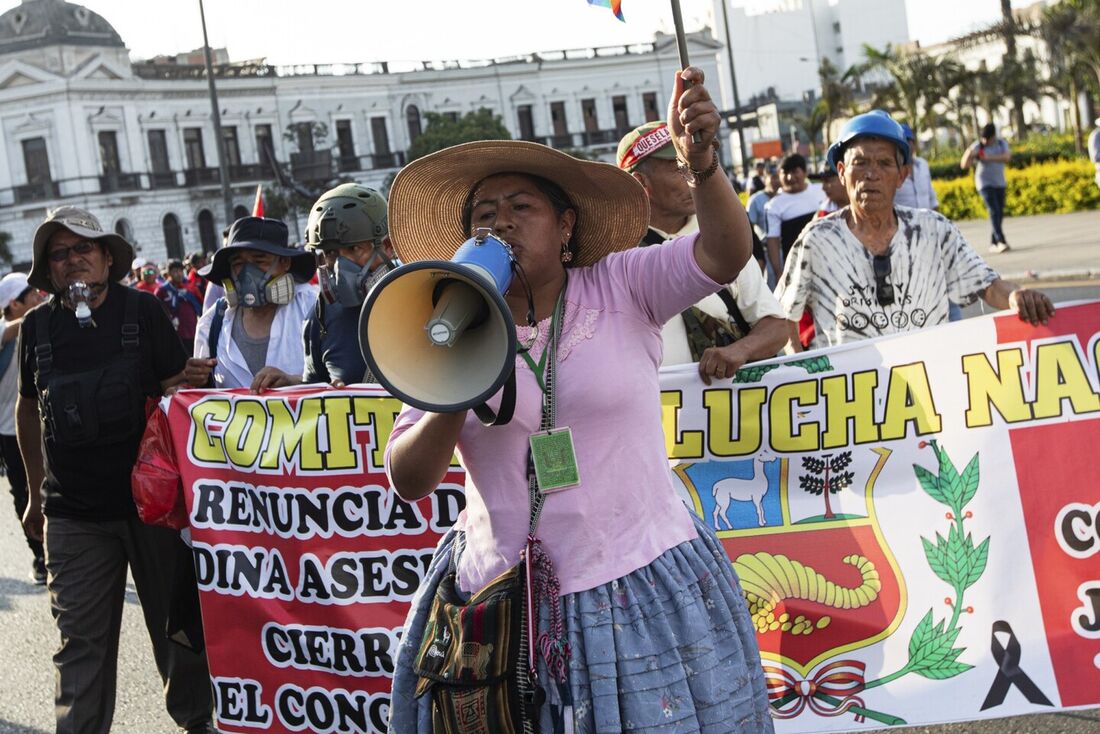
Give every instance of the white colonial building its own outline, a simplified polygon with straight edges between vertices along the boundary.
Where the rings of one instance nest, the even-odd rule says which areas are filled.
[[[161,261],[196,249],[215,250],[226,223],[220,185],[218,150],[203,67],[186,59],[132,63],[124,41],[106,19],[81,6],[61,0],[26,0],[0,17],[0,123],[5,141],[0,148],[0,230],[13,236],[10,246],[17,266],[29,263],[32,232],[52,207],[68,203],[92,210],[107,226],[128,237],[145,257]],[[476,62],[425,63],[412,70],[392,69],[387,63],[279,68],[261,63],[218,63],[215,73],[235,216],[249,213],[257,184],[347,178],[378,187],[404,162],[406,149],[424,128],[427,111],[456,116],[485,107],[501,118],[512,135],[610,160],[621,135],[637,124],[663,117],[677,60],[674,38],[659,34],[653,43],[639,46],[566,51]],[[689,35],[691,61],[715,79],[718,44],[708,30]],[[305,221],[287,222],[299,235]],[[318,139],[321,122],[329,133]]]

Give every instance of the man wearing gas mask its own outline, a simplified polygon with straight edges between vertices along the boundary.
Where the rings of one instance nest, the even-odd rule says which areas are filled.
[[[19,395],[16,406],[17,435],[28,479],[29,499],[23,522],[29,536],[42,539],[44,530],[49,599],[62,642],[53,658],[57,673],[55,705],[58,732],[109,732],[114,708],[120,626],[128,569],[134,580],[164,688],[167,711],[183,731],[211,732],[212,696],[205,657],[170,642],[165,633],[176,563],[187,557],[176,532],[141,523],[131,495],[130,477],[146,422],[146,400],[179,383],[187,356],[164,310],[154,296],[119,284],[128,271],[134,251],[124,237],[105,231],[92,213],[69,206],[53,211],[35,233],[29,285],[53,294],[50,300],[25,314],[19,334]]]
[[[227,245],[216,252],[210,265],[199,271],[201,276],[225,288],[225,296],[204,313],[197,326],[194,357],[186,362],[185,382],[194,387],[251,388],[254,392],[273,386],[265,382],[263,370],[269,366],[284,372],[298,372],[304,359],[300,328],[316,304],[317,288],[309,283],[316,269],[313,254],[288,246],[288,229],[281,220],[244,216],[230,227]]]
[[[347,182],[324,193],[311,209],[306,232],[306,247],[316,254],[321,295],[305,326],[303,336],[305,357],[303,374],[288,374],[273,367],[265,367],[262,381],[262,387],[276,387],[300,383],[328,383],[336,386],[373,381],[362,355],[358,337],[360,308],[367,292],[377,281],[394,267],[393,250],[388,237],[387,202],[377,190]]]

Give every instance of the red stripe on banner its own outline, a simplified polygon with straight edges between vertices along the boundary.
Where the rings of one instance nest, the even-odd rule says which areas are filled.
[[[1097,704],[1100,687],[1100,633],[1089,633],[1088,627],[1100,623],[1100,590],[1100,574],[1100,478],[1095,457],[1096,447],[1100,446],[1100,418],[1008,429],[1045,630],[1062,706]],[[1034,327],[1008,314],[995,319],[998,344],[1026,342],[1030,353],[1031,341],[1063,335],[1075,335],[1088,360],[1090,342],[1099,329],[1096,303],[1060,308],[1048,327]],[[1027,382],[1034,382],[1033,368],[1025,373]]]

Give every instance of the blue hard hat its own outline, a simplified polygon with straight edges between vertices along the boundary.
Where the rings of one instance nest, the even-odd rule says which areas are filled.
[[[835,168],[838,161],[842,159],[845,147],[858,137],[868,136],[880,138],[894,143],[902,154],[904,165],[910,162],[911,150],[903,128],[883,110],[875,110],[854,117],[843,126],[837,139],[830,147],[827,154],[827,162]]]

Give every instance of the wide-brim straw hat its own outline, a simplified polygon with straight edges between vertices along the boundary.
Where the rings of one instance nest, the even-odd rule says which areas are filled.
[[[556,183],[568,196],[578,214],[573,236],[578,251],[572,264],[579,266],[592,265],[608,254],[632,248],[641,241],[648,227],[649,203],[644,189],[631,175],[612,164],[580,160],[560,151],[533,142],[492,140],[472,142],[453,146],[413,161],[399,172],[390,190],[389,207],[390,236],[400,260],[405,263],[427,260],[449,260],[472,233],[464,230],[462,216],[464,204],[476,184],[490,175],[508,173],[536,175]]]

